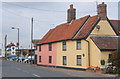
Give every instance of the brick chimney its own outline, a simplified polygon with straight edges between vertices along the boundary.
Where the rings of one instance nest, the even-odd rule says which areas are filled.
[[[98,16],[101,17],[102,20],[106,20],[107,18],[107,7],[106,9],[107,6],[103,1],[101,5],[100,3],[98,6]]]
[[[73,8],[73,4],[71,4],[70,7],[67,12],[68,13],[67,18],[67,23],[70,23],[71,21],[76,19],[76,10],[77,9]]]

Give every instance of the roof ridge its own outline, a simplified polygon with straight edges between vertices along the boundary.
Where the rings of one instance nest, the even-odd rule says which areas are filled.
[[[85,39],[89,36],[87,35],[90,35],[91,32],[99,21],[100,21],[100,16],[99,18],[96,14],[95,16],[91,16],[86,23],[85,25],[84,23],[84,27],[80,30],[82,31],[79,31],[78,35],[74,38],[76,39]],[[84,30],[84,31],[83,32],[83,30]],[[81,37],[82,36],[84,37]]]
[[[99,18],[96,16],[92,16],[88,15],[90,16],[85,16],[77,20],[75,20],[70,24],[68,26],[68,23],[65,23],[55,27],[55,28],[48,31],[47,33],[42,39],[39,43],[40,44],[44,44],[52,42],[56,42],[64,40],[68,40],[79,39],[79,32],[81,34],[81,38],[80,36],[81,40],[82,38],[86,38],[87,36],[88,34],[89,36],[89,32],[86,32],[91,30],[92,30],[92,29],[98,22]]]
[[[81,28],[80,26],[80,28],[77,32],[73,37],[72,39],[74,39],[79,33],[87,22],[90,18],[91,17],[90,14],[84,23],[83,24]]]

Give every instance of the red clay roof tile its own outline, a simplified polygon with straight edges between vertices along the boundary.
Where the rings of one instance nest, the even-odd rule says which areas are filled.
[[[75,39],[78,39],[85,38],[92,30],[96,24],[99,20],[98,16],[94,16],[90,17],[83,27],[84,28],[81,28],[77,35],[73,38]]]
[[[58,41],[70,39],[72,39],[74,35],[75,35],[85,22],[90,16],[85,16],[85,17],[75,20],[71,21],[73,22],[68,24],[69,23],[66,23],[62,24],[51,30],[43,37],[39,43],[40,44],[53,42]]]
[[[15,44],[11,43],[6,46],[7,47],[15,46]]]

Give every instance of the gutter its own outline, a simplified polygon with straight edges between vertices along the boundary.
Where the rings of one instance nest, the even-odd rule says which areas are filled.
[[[85,39],[85,40],[88,44],[88,64],[90,67],[90,42],[89,41]]]

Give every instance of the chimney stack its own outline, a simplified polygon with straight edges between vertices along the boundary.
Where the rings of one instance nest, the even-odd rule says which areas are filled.
[[[107,6],[106,3],[105,5],[103,1],[101,5],[100,3],[98,6],[98,16],[101,17],[102,20],[107,20]]]
[[[68,15],[67,19],[67,23],[70,23],[71,21],[76,19],[76,10],[77,9],[73,8],[73,4],[71,4],[70,7],[67,12],[68,13],[67,17]]]

